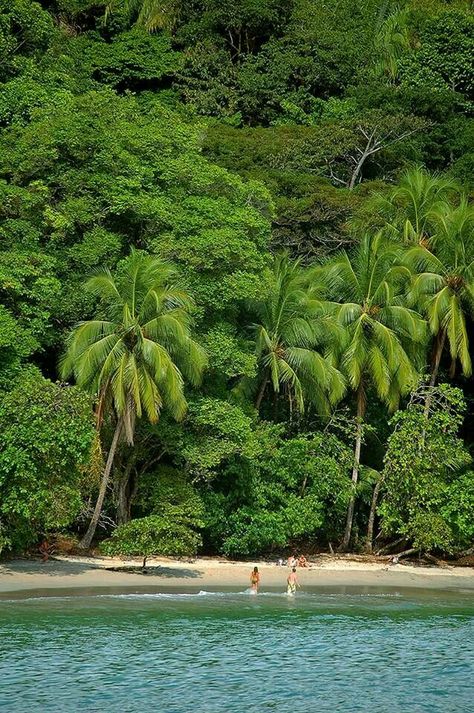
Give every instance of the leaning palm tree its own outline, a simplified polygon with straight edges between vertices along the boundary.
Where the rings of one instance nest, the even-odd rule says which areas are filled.
[[[357,484],[359,477],[363,427],[366,410],[366,392],[370,386],[391,411],[396,409],[401,396],[408,393],[417,380],[417,365],[426,341],[426,324],[419,314],[405,306],[403,296],[406,284],[410,277],[408,268],[400,264],[400,248],[386,241],[380,233],[374,236],[365,236],[356,250],[351,255],[344,252],[323,267],[315,270],[315,277],[325,283],[327,295],[327,309],[344,329],[338,347],[335,352],[337,363],[356,395],[357,411],[357,421],[352,476],[353,490],[348,507],[345,531],[341,547],[347,549],[351,536]]]
[[[410,294],[411,299],[426,315],[431,332],[436,340],[431,371],[430,387],[435,385],[443,351],[447,340],[451,359],[451,376],[454,376],[457,361],[459,361],[464,375],[469,377],[472,372],[467,324],[466,319],[474,316],[474,208],[464,198],[456,208],[445,207],[433,214],[433,232],[427,246],[416,246],[407,251],[404,262],[417,273]]]
[[[115,277],[107,270],[91,278],[86,284],[86,289],[101,300],[100,318],[81,323],[69,335],[66,352],[62,360],[61,369],[63,378],[73,376],[78,385],[98,397],[97,420],[100,429],[105,412],[115,419],[115,429],[108,454],[92,519],[80,546],[86,548],[90,546],[100,517],[117,447],[122,438],[132,445],[136,419],[145,415],[151,423],[157,423],[162,409],[167,409],[177,421],[184,416],[187,406],[183,390],[183,376],[196,385],[200,380],[206,361],[204,351],[190,337],[190,310],[192,303],[188,294],[176,285],[176,270],[155,257],[133,251]]]
[[[345,387],[343,377],[319,348],[327,346],[332,324],[328,316],[322,313],[320,301],[309,296],[307,285],[307,277],[299,261],[292,262],[285,254],[275,258],[273,284],[270,294],[264,299],[253,302],[250,306],[257,319],[252,326],[258,372],[256,379],[243,378],[237,390],[256,394],[255,407],[259,409],[267,389],[271,387],[276,396],[284,391],[288,398],[291,411],[294,404],[301,413],[304,409],[306,401],[312,403],[319,412],[327,412],[330,406],[342,398]]]
[[[120,10],[122,10],[133,19],[135,20],[137,26],[142,27],[149,32],[154,32],[155,30],[162,29],[172,30],[176,24],[181,10],[181,0],[109,0],[106,6],[105,15],[106,19],[112,14]]]
[[[437,212],[444,209],[454,199],[458,199],[459,189],[455,181],[439,174],[429,172],[422,168],[418,167],[407,170],[401,176],[399,182],[387,195],[376,195],[369,201],[366,211],[367,215],[374,216],[383,221],[382,230],[386,236],[398,239],[402,236],[404,243],[408,245],[426,245],[434,229],[434,217]]]

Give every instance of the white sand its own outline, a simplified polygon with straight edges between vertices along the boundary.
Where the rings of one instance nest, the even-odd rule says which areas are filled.
[[[147,562],[148,574],[144,575],[140,572],[116,572],[105,569],[112,567],[138,567],[142,562],[137,559],[94,558],[90,557],[57,557],[45,563],[32,559],[11,561],[0,564],[0,592],[3,596],[11,592],[37,592],[46,593],[50,590],[105,588],[128,589],[153,588],[158,591],[169,590],[195,590],[228,588],[241,590],[249,586],[250,571],[255,564],[259,566],[262,590],[285,587],[288,568],[262,562],[243,563],[201,558],[187,562],[155,557]],[[308,569],[298,569],[298,576],[302,587],[337,587],[341,586],[448,589],[474,590],[474,569],[465,567],[426,567],[402,564],[388,566],[386,561],[365,561],[361,558],[320,556]]]

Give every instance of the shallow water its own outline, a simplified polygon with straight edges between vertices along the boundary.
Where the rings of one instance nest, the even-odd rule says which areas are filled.
[[[68,713],[101,711],[127,713],[155,711],[170,713],[235,713],[269,711],[300,713],[356,713],[468,712],[474,710],[474,593],[467,592],[353,590],[317,590],[301,592],[294,598],[275,592],[250,597],[247,593],[211,592],[172,594],[93,594],[0,600],[0,710],[10,713]]]

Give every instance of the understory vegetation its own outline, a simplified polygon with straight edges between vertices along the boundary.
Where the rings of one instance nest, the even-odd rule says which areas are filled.
[[[474,263],[474,12],[468,0],[239,0],[0,0],[0,554],[23,552],[61,532],[86,549],[96,544],[106,554],[187,556],[201,552],[239,557],[321,550],[411,552],[453,556],[472,551],[474,543],[473,377]]]

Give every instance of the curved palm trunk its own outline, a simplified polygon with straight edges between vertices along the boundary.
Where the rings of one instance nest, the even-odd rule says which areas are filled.
[[[354,454],[354,462],[352,472],[352,493],[349,504],[346,519],[345,533],[341,545],[342,550],[348,550],[351,537],[354,513],[356,492],[356,488],[359,476],[361,447],[362,443],[363,425],[363,421],[365,413],[365,398],[363,386],[360,383],[357,393],[357,425]]]
[[[123,425],[122,420],[119,418],[117,422],[101,482],[98,496],[93,515],[86,533],[79,544],[79,548],[88,549],[90,546],[96,530],[102,510],[103,504],[105,497],[112,467]]]

